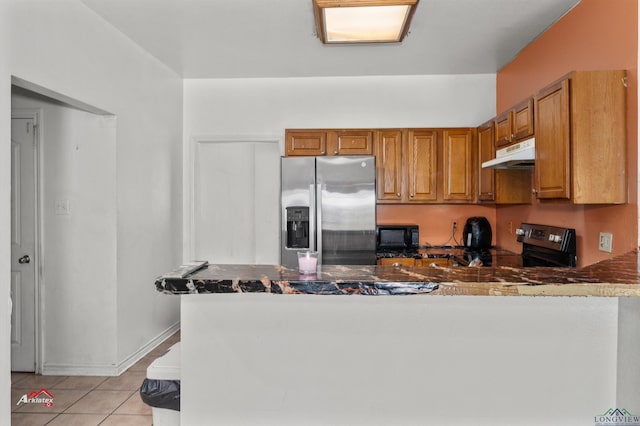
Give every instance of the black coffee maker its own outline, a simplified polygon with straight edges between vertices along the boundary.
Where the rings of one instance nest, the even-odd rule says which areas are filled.
[[[487,250],[491,247],[492,237],[492,232],[490,224],[487,218],[483,217],[469,217],[467,220],[463,229],[463,244],[466,249],[477,251]]]

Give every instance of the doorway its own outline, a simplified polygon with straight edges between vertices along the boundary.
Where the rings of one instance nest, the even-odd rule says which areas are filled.
[[[12,111],[11,128],[11,282],[10,289],[12,305],[11,320],[11,371],[39,373],[39,330],[38,318],[39,294],[37,267],[39,260],[39,228],[38,224],[39,212],[38,194],[39,168],[39,110],[24,110],[20,111]]]
[[[31,371],[37,374],[82,374],[101,373],[109,363],[110,352],[95,347],[105,344],[104,334],[87,328],[84,318],[91,314],[104,315],[99,309],[109,298],[112,288],[104,285],[94,285],[97,260],[110,262],[109,254],[114,252],[115,230],[115,160],[116,120],[114,115],[90,109],[79,103],[70,103],[68,99],[49,91],[34,91],[32,87],[13,85],[11,97],[12,117],[12,166],[11,259],[11,295],[13,305],[11,323],[11,371]],[[91,345],[91,339],[99,342]]]

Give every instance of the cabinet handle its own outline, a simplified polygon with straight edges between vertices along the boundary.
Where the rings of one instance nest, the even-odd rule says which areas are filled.
[[[338,150],[335,150],[334,153],[334,155],[337,155],[339,153]]]
[[[410,194],[410,197],[413,198],[414,196],[414,194]]]
[[[395,194],[398,196],[396,197],[401,197],[401,194],[399,193]]]
[[[532,190],[532,194],[537,194],[537,191],[534,187]]]
[[[325,155],[325,151],[321,151],[320,155],[321,153],[321,155]]]
[[[512,139],[515,139],[516,137],[515,133],[514,135],[513,133],[511,136]]]

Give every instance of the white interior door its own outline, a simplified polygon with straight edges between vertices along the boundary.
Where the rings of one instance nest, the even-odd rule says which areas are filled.
[[[35,229],[36,219],[35,210],[36,206],[35,173],[35,120],[31,118],[12,118],[11,149],[12,183],[11,198],[11,292],[12,305],[11,328],[11,371],[35,371],[35,246],[36,236]]]
[[[280,154],[278,142],[254,142],[248,141],[216,142],[202,141],[197,144],[194,160],[194,211],[192,237],[193,245],[193,260],[206,260],[211,263],[244,264],[278,264],[279,252],[279,168]]]

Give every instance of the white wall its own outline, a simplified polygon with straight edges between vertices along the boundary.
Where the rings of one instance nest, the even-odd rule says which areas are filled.
[[[105,372],[99,364],[92,372],[107,374],[119,372],[179,323],[179,300],[158,294],[153,287],[154,277],[173,268],[181,261],[182,145],[182,81],[180,77],[129,40],[77,0],[40,1],[36,0],[10,0],[3,4],[9,21],[10,41],[9,66],[1,77],[3,82],[9,81],[9,74],[111,113],[116,116],[116,147],[111,153],[115,157],[102,159],[94,177],[110,181],[102,184],[115,188],[115,196],[110,208],[116,212],[115,223],[117,229],[109,255],[116,261],[111,265],[106,262],[97,268],[89,264],[80,264],[64,273],[85,276],[103,275],[109,282],[114,297],[99,298],[110,318],[102,318],[109,326],[109,331],[101,345],[89,344],[88,353],[102,353],[107,346],[109,371]],[[80,245],[101,244],[105,243],[85,235]],[[102,153],[86,144],[85,154],[94,158]],[[8,359],[2,358],[0,369],[9,369]],[[8,146],[0,155],[7,165]],[[85,318],[81,311],[73,317],[80,322]],[[108,212],[101,218],[108,223],[112,220]],[[2,293],[8,295],[9,291],[2,280]],[[0,113],[7,116],[11,113],[3,108]],[[99,253],[88,251],[85,256],[94,256]],[[8,225],[3,225],[2,232],[8,231]]]
[[[10,90],[11,84],[9,64],[6,58],[9,47],[9,17],[7,3],[0,1],[0,424],[10,425],[10,410],[12,406],[10,402],[10,359],[11,355],[10,346],[10,329],[11,325],[10,310],[10,261],[11,257],[10,234],[10,188],[11,174],[10,151],[11,138],[10,103]]]
[[[283,155],[284,128],[336,128],[443,127],[466,127],[477,126],[495,114],[495,74],[477,75],[447,75],[425,76],[257,79],[191,79],[184,82],[184,150],[185,232],[184,258],[192,257],[191,229],[193,173],[197,141],[225,137],[248,140],[252,138],[278,138]],[[260,227],[256,230],[259,240],[271,242],[260,247],[278,247],[278,228]],[[264,206],[263,216],[266,223],[279,223],[277,202],[274,198],[275,206]],[[263,178],[275,186],[269,192],[279,192],[279,169],[264,174]],[[260,253],[260,259],[278,263],[277,253]],[[272,162],[273,158],[257,158],[256,162]],[[239,200],[245,194],[237,193]]]

